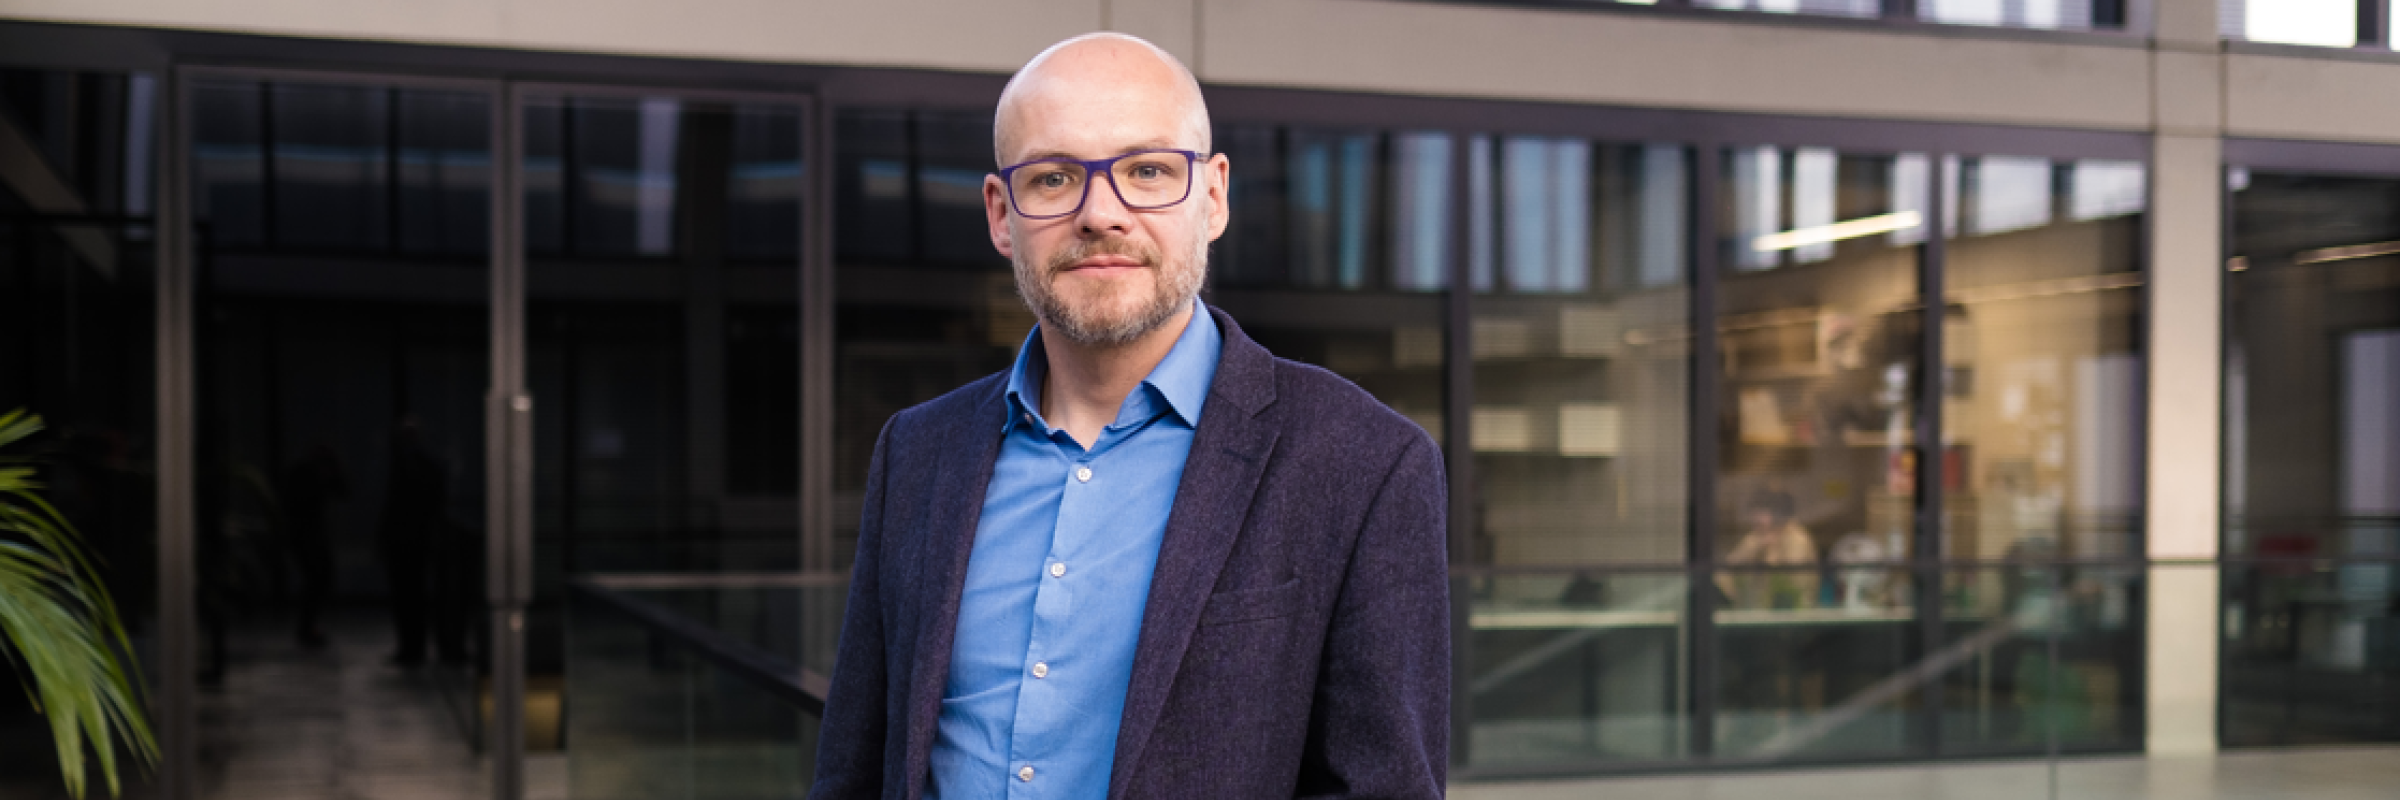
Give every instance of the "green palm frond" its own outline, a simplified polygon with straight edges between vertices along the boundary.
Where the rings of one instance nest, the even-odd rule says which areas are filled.
[[[82,551],[80,537],[72,525],[38,493],[43,487],[29,458],[0,455],[0,633],[11,647],[0,648],[20,671],[20,680],[36,707],[50,721],[64,784],[74,798],[84,796],[87,760],[95,760],[113,796],[121,793],[115,742],[121,741],[144,766],[155,764],[159,751],[145,717],[129,657],[131,649],[119,616],[94,564]],[[41,418],[19,410],[0,414],[0,451],[42,429]]]

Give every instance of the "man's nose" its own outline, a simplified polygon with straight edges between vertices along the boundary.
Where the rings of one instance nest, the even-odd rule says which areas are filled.
[[[1129,231],[1132,211],[1126,207],[1116,188],[1113,176],[1107,173],[1097,173],[1090,185],[1082,207],[1078,212],[1077,219],[1080,232],[1089,237],[1102,237],[1113,233],[1121,235]]]

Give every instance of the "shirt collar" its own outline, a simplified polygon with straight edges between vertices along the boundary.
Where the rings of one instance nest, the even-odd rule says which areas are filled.
[[[1196,428],[1222,352],[1222,334],[1207,306],[1195,299],[1191,316],[1172,349],[1146,377],[1140,390],[1126,401],[1127,409],[1154,397],[1187,426]],[[1046,432],[1050,426],[1041,416],[1039,394],[1047,364],[1038,325],[1028,335],[1012,367],[1006,389],[1008,407],[1003,432],[1020,423],[1033,423]]]

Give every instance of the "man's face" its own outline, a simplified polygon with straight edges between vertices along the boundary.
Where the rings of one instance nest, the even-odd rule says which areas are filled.
[[[1013,212],[1006,189],[996,175],[987,177],[984,191],[990,234],[997,249],[1013,261],[1018,290],[1047,329],[1080,344],[1109,346],[1130,343],[1174,318],[1196,295],[1205,275],[1206,248],[1226,227],[1225,182],[1230,167],[1222,155],[1212,155],[1195,166],[1190,196],[1180,204],[1158,209],[1130,210],[1102,174],[1091,175],[1081,209],[1056,219],[1027,220]],[[1146,51],[1104,40],[1063,49],[1028,73],[1001,112],[999,153],[1003,167],[1049,156],[1097,160],[1139,150],[1164,148],[1205,151],[1191,100],[1178,75]]]

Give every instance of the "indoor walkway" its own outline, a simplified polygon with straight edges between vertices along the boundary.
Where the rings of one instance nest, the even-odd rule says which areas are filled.
[[[376,614],[352,613],[329,619],[327,647],[311,650],[296,645],[287,624],[241,625],[229,635],[227,668],[221,686],[200,692],[201,796],[213,800],[477,800],[492,795],[486,764],[470,745],[467,697],[472,679],[463,668],[401,668],[385,662],[392,645],[389,625]],[[555,757],[528,759],[528,800],[563,797],[563,771]]]
[[[1895,800],[2033,800],[2052,796],[2050,766],[2034,761],[1810,770],[1694,776],[1639,777],[1592,780],[1456,784],[1450,793],[1452,800]],[[2057,767],[2055,796],[2061,800],[2389,800],[2400,795],[2400,747],[2236,751],[2212,757],[2063,759]]]

